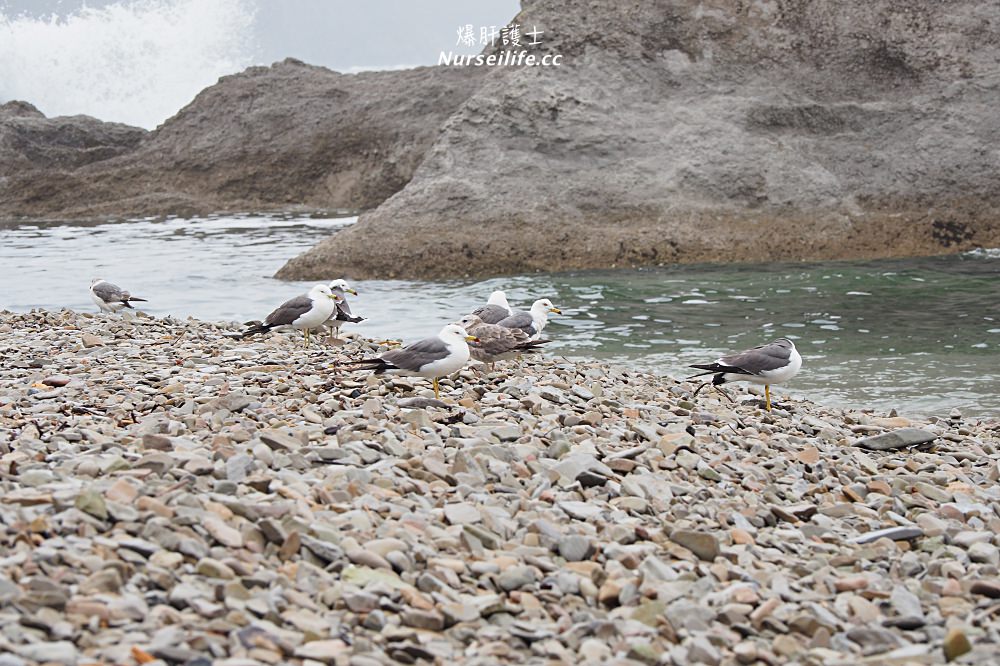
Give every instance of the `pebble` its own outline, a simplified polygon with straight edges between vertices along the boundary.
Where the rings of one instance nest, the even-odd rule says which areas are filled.
[[[372,353],[380,347],[358,338],[335,348],[301,346],[301,336],[277,333],[244,342],[227,338],[239,325],[144,317],[128,319],[41,311],[27,314],[0,313],[6,363],[0,370],[0,524],[0,666],[97,663],[220,664],[227,666],[478,662],[487,663],[930,663],[943,658],[986,661],[1000,641],[997,539],[1000,430],[995,420],[933,419],[830,408],[790,397],[771,415],[705,391],[692,401],[693,384],[616,366],[539,357],[482,374],[468,370],[443,381],[440,401],[422,380],[329,375],[329,361]]]
[[[972,646],[968,638],[962,630],[956,627],[952,627],[947,633],[942,643],[942,647],[946,661],[952,661],[972,650]]]
[[[720,546],[718,538],[711,534],[690,530],[675,530],[670,535],[671,540],[686,548],[703,560],[712,561],[720,554]]]
[[[558,548],[559,554],[568,561],[573,562],[589,559],[594,552],[594,548],[592,542],[586,537],[579,535],[570,535],[560,540]]]

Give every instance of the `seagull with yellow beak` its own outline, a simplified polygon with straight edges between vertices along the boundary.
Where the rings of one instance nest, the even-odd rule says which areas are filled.
[[[349,371],[364,370],[373,370],[376,375],[384,374],[428,378],[432,379],[435,398],[440,398],[440,392],[438,379],[452,374],[464,367],[471,357],[468,342],[478,342],[478,338],[469,334],[463,327],[457,324],[447,324],[437,336],[424,339],[398,349],[388,351],[377,357],[339,363],[333,366]]]
[[[539,339],[541,333],[547,324],[549,313],[561,314],[561,310],[555,307],[549,299],[540,299],[535,301],[529,311],[518,311],[507,317],[497,322],[497,325],[509,328],[522,330],[533,340]]]
[[[779,338],[771,342],[737,353],[723,356],[710,364],[695,364],[690,367],[707,371],[688,377],[691,378],[714,374],[711,384],[721,391],[721,385],[728,382],[741,381],[765,385],[766,411],[771,412],[770,385],[782,384],[793,378],[801,370],[802,359],[793,342],[786,338]]]

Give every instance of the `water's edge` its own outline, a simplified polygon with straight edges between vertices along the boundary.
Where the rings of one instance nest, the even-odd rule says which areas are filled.
[[[565,313],[552,319],[545,336],[554,339],[547,352],[572,358],[593,358],[683,378],[688,365],[784,336],[794,339],[805,359],[802,374],[778,392],[802,395],[823,404],[944,416],[955,406],[970,415],[1000,415],[1000,335],[1000,251],[982,251],[964,255],[896,260],[755,265],[688,265],[657,268],[527,275],[481,281],[455,280],[432,283],[372,280],[355,284],[361,295],[351,300],[355,311],[369,320],[348,329],[369,337],[414,340],[431,334],[483,302],[493,289],[504,289],[515,307],[527,307],[535,297],[550,297]],[[144,311],[156,316],[170,315],[216,321],[260,319],[280,303],[311,285],[278,281],[271,277],[286,257],[304,249],[353,220],[221,216],[190,221],[181,219],[145,220],[130,223],[26,225],[0,230],[0,270],[5,287],[0,306],[17,312],[37,308],[93,311],[87,290],[91,276],[102,276],[149,300]]]

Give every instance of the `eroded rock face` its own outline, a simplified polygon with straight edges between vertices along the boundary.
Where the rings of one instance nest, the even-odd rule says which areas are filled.
[[[649,3],[530,2],[515,22],[544,29],[542,51],[564,54],[562,68],[496,68],[449,119],[408,186],[359,221],[286,265],[278,276],[301,279],[344,273],[357,277],[435,277],[676,262],[865,257],[940,253],[1000,243],[1000,158],[992,148],[1000,127],[994,104],[1000,89],[994,66],[1000,55],[1000,6],[968,1],[942,5],[934,1],[820,3],[794,0],[754,4],[725,0],[707,5],[692,0]]]
[[[458,69],[447,71],[430,68],[345,75],[289,59],[269,67],[253,67],[239,74],[223,78],[153,132],[81,117],[47,119],[28,105],[12,102],[6,115],[0,111],[0,174],[9,177],[0,183],[0,219],[20,216],[66,218],[160,214],[199,214],[228,211],[362,209],[376,206],[407,183],[444,121],[466,100],[483,73]],[[70,159],[32,158],[10,150],[8,137],[24,126],[63,127],[45,148],[50,154],[61,147],[64,136],[97,128],[112,136],[97,142],[104,153],[94,160],[95,151],[68,151]],[[130,145],[117,138],[119,134],[134,139]]]
[[[118,123],[108,123],[83,115],[48,119],[31,104],[19,100],[0,105],[0,177],[15,177],[29,170],[58,170],[71,169],[117,156],[135,149],[147,134],[145,130]]]

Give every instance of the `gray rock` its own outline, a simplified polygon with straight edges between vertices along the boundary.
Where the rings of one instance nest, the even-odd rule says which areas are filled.
[[[245,393],[237,392],[232,392],[216,400],[216,406],[221,409],[225,409],[231,412],[240,412],[253,402],[252,398]]]
[[[896,585],[893,589],[890,600],[897,614],[902,617],[923,617],[924,613],[919,599],[902,585]]]
[[[516,565],[509,567],[501,572],[498,578],[498,582],[501,588],[506,591],[516,590],[534,583],[537,579],[535,569],[528,566]]]
[[[469,524],[482,521],[479,511],[474,505],[464,502],[456,503],[446,504],[444,508],[444,514],[447,521],[452,525]]]
[[[718,666],[721,661],[721,655],[718,650],[704,635],[695,637],[688,645],[688,657],[693,664],[705,664],[708,666]]]
[[[920,527],[914,526],[898,526],[872,531],[850,539],[850,542],[856,544],[864,544],[876,541],[881,538],[887,538],[891,540],[908,540],[918,538],[923,536],[923,531]]]
[[[855,446],[871,450],[883,451],[911,447],[928,443],[937,438],[936,434],[928,431],[915,428],[902,428],[875,436],[862,439],[856,442]]]
[[[564,501],[558,503],[559,508],[566,512],[570,517],[581,520],[588,520],[600,517],[603,513],[602,507],[590,503],[572,500]]]
[[[821,7],[803,1],[748,17],[742,2],[715,3],[709,20],[700,1],[634,4],[627,13],[613,3],[571,5],[535,3],[519,19],[550,26],[539,49],[568,58],[563,67],[496,67],[450,117],[407,187],[349,227],[286,265],[278,274],[285,279],[320,279],[334,272],[369,277],[433,278],[679,262],[773,259],[774,247],[755,243],[754,229],[761,219],[791,230],[780,251],[783,258],[849,258],[863,252],[939,252],[1000,245],[1000,226],[995,225],[999,188],[993,156],[975,152],[995,134],[993,77],[1000,44],[979,30],[1000,21],[1000,8],[970,0],[954,3],[919,2],[907,5],[910,21],[893,21],[897,7],[887,0],[854,0]],[[929,205],[956,211],[947,224],[926,212]],[[921,153],[930,144],[940,159],[929,165]],[[887,247],[882,237],[905,237],[904,247]],[[380,243],[389,234],[406,242]],[[878,155],[859,163],[856,154]],[[469,227],[490,231],[469,236]],[[710,238],[733,239],[720,246]]]
[[[240,453],[232,456],[226,461],[226,475],[228,480],[237,482],[244,481],[253,469],[254,465],[253,459],[248,455]]]
[[[443,615],[436,610],[425,610],[409,608],[401,612],[400,619],[404,625],[432,631],[441,631],[444,627],[445,620]]]
[[[78,650],[74,644],[68,641],[58,641],[54,642],[43,642],[21,647],[17,650],[21,656],[27,659],[39,662],[48,662],[73,666],[77,664],[79,656]]]
[[[47,119],[27,103],[17,102],[0,106],[0,217],[25,216],[69,218],[107,215],[206,214],[222,210],[287,210],[289,200],[315,210],[372,208],[406,185],[436,136],[439,127],[467,98],[487,71],[476,67],[426,68],[344,74],[288,59],[268,67],[251,67],[240,74],[225,76],[153,132],[81,116]],[[231,123],[233,108],[242,108],[239,128]],[[53,186],[68,179],[74,183],[70,189]],[[257,103],[244,105],[251,96]]]
[[[588,538],[581,535],[570,535],[559,540],[558,548],[559,554],[568,561],[582,561],[590,558],[594,552],[594,548],[592,542]]]
[[[80,592],[84,594],[118,593],[122,586],[122,579],[117,569],[104,569],[92,574],[80,583]]]
[[[296,450],[302,447],[302,442],[293,436],[277,430],[270,429],[261,431],[259,436],[262,441],[271,448],[275,450],[282,451]]]
[[[994,544],[979,542],[971,545],[968,549],[968,553],[969,557],[973,562],[989,564],[996,566],[1000,564],[1000,551]]]

